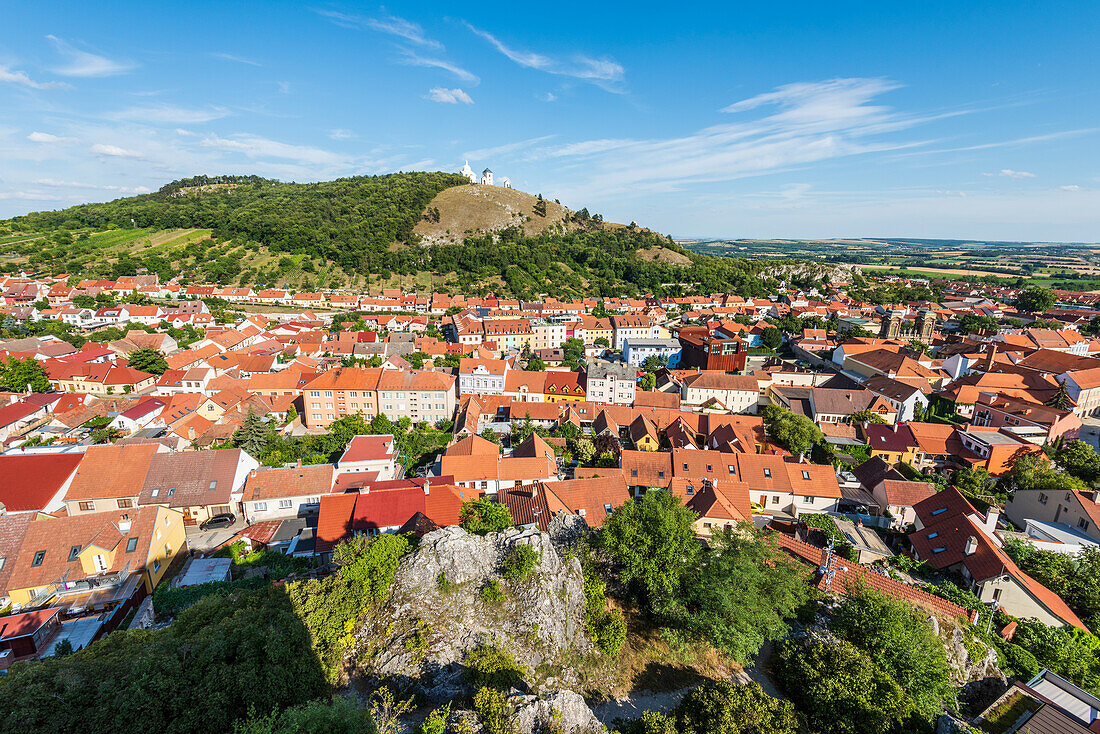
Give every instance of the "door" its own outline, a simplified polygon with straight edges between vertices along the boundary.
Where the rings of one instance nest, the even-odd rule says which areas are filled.
[[[759,503],[761,507],[762,508],[766,508],[767,504],[767,497],[766,495],[762,495],[761,494]]]

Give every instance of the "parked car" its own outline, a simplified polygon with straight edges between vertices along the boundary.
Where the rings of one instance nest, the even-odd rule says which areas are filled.
[[[230,513],[223,513],[214,516],[201,524],[200,529],[204,531],[232,526],[236,520],[235,514]]]

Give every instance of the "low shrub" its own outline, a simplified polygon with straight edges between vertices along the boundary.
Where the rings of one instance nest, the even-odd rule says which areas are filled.
[[[500,582],[494,579],[490,579],[482,589],[480,593],[481,599],[488,604],[500,607],[506,600],[506,594]]]
[[[503,563],[502,576],[509,581],[524,581],[528,579],[540,562],[540,554],[527,544],[516,544],[506,557]]]
[[[507,650],[490,644],[482,644],[466,652],[463,659],[468,680],[475,686],[481,688],[486,687],[501,690],[507,690],[523,677],[523,671]]]

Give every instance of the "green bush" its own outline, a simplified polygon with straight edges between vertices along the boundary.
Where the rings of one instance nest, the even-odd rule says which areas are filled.
[[[517,544],[510,550],[503,563],[502,575],[506,579],[512,581],[525,581],[530,577],[540,562],[540,554],[527,544]]]
[[[171,588],[163,585],[155,590],[153,597],[153,607],[157,615],[175,615],[192,606],[204,598],[211,596],[225,597],[244,591],[259,589],[270,583],[261,577],[253,577],[236,581],[209,582],[190,586]]]
[[[252,712],[248,718],[234,723],[233,734],[374,734],[378,730],[368,710],[359,707],[346,698],[338,696],[328,700],[320,699],[263,716]]]
[[[499,607],[506,601],[506,593],[502,585],[496,579],[490,579],[482,589],[480,593],[481,599],[488,604]]]
[[[500,532],[512,526],[514,523],[507,506],[486,498],[473,499],[463,503],[460,510],[460,525],[467,533],[484,535],[490,532]]]
[[[475,687],[488,687],[506,691],[516,682],[523,678],[523,671],[508,651],[495,645],[483,644],[466,652],[463,659],[467,678]]]
[[[823,531],[827,538],[833,541],[835,550],[837,554],[849,560],[855,561],[857,555],[853,546],[838,529],[832,517],[824,514],[801,514],[798,518],[809,527]]]
[[[482,727],[483,734],[517,734],[518,728],[515,724],[503,693],[490,687],[482,687],[474,697],[474,707]]]
[[[422,657],[430,645],[431,627],[421,620],[408,638],[406,638],[403,644],[406,650],[412,653],[418,658]]]
[[[626,640],[626,627],[625,618],[620,610],[611,610],[604,613],[590,630],[590,635],[600,651],[606,655],[613,656],[618,654]]]

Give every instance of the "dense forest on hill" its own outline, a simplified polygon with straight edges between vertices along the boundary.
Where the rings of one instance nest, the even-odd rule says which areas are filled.
[[[172,182],[154,193],[49,212],[38,212],[9,220],[12,231],[43,232],[89,228],[96,230],[135,228],[167,229],[190,228],[210,229],[216,238],[259,242],[274,252],[311,254],[336,263],[347,272],[366,272],[373,258],[384,253],[393,242],[407,242],[424,209],[440,190],[466,182],[460,175],[436,172],[348,178],[312,184],[284,183],[257,177],[203,176]]]
[[[46,272],[108,278],[155,271],[164,281],[179,274],[194,282],[308,289],[341,286],[369,275],[383,282],[415,283],[417,275],[431,273],[433,289],[471,293],[494,292],[524,299],[543,293],[558,296],[581,295],[685,294],[730,291],[748,296],[766,294],[772,281],[761,279],[762,262],[694,254],[667,238],[644,228],[612,226],[584,210],[573,214],[574,231],[555,230],[528,237],[518,225],[493,234],[469,233],[461,244],[422,245],[412,230],[438,192],[466,181],[458,175],[437,172],[349,178],[314,184],[283,183],[252,176],[201,176],[172,182],[154,193],[49,212],[35,212],[0,223],[0,243],[9,247],[8,271],[29,266]],[[669,255],[675,260],[639,257],[639,251]]]

